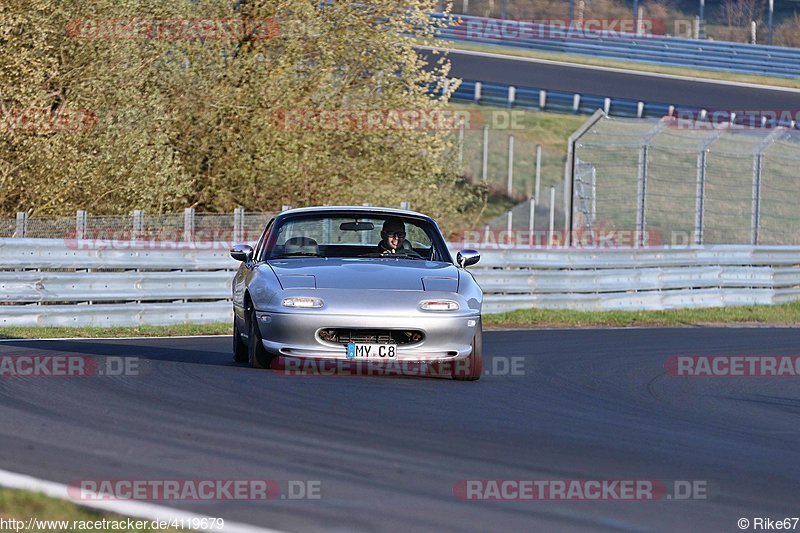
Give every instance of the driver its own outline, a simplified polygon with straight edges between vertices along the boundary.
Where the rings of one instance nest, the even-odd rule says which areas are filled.
[[[406,236],[405,225],[400,219],[387,219],[382,226],[381,236],[382,240],[377,246],[378,252],[385,255],[388,254],[407,253],[407,251],[402,247]]]

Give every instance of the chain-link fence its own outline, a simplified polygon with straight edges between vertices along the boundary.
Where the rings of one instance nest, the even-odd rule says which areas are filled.
[[[607,118],[599,120],[575,142],[572,178],[572,230],[588,236],[589,241],[596,241],[603,232],[624,230],[636,235],[634,245],[659,244],[684,245],[720,244],[800,245],[800,214],[795,197],[800,187],[800,132],[785,127],[765,128],[666,118],[657,121]]]

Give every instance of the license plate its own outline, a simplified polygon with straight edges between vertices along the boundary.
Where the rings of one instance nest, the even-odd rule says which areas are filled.
[[[349,343],[347,346],[347,359],[385,360],[394,359],[397,355],[397,344],[377,344]]]

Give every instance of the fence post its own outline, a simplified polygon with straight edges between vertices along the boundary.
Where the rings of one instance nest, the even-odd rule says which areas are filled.
[[[509,134],[508,143],[508,163],[507,186],[507,196],[512,199],[513,196],[513,184],[514,150],[514,136]]]
[[[697,176],[696,191],[696,203],[694,229],[694,237],[693,241],[695,245],[703,245],[704,220],[705,200],[705,180],[707,165],[707,155],[710,147],[722,134],[722,130],[718,130],[714,132],[702,142],[699,148],[696,167]]]
[[[509,244],[513,245],[514,241],[512,236],[513,226],[513,210],[509,210],[507,213],[507,237],[509,240]]]
[[[238,207],[234,209],[233,218],[233,239],[234,243],[240,243],[244,241],[245,211],[244,207]]]
[[[535,199],[531,198],[529,201],[529,218],[528,222],[529,238],[529,246],[533,247],[534,241],[535,219]]]
[[[638,165],[637,188],[637,206],[636,227],[635,234],[636,238],[635,247],[641,247],[644,243],[644,233],[646,229],[646,208],[649,149],[649,145],[652,139],[666,126],[667,122],[662,118],[657,125],[647,132],[643,138],[640,147]]]
[[[483,182],[486,182],[488,178],[488,166],[489,144],[489,127],[484,125],[483,132],[483,143],[482,166],[482,178]]]
[[[534,200],[537,204],[540,200],[540,181],[541,175],[542,153],[542,145],[537,143],[536,148],[535,177]]]
[[[183,242],[192,242],[194,238],[195,230],[195,209],[190,207],[191,208],[185,208],[184,213],[184,223]]]
[[[555,202],[555,187],[551,186],[550,189],[549,224],[548,241],[548,247],[552,247],[553,243],[554,232],[555,212],[554,206]],[[567,239],[565,239],[566,244]]]
[[[761,141],[755,150],[754,154],[753,173],[752,212],[751,244],[755,246],[759,244],[759,239],[761,212],[761,190],[763,163],[763,152],[777,140],[784,136],[787,132],[786,127],[777,127],[765,138]]]
[[[77,210],[76,215],[76,239],[85,239],[86,237],[87,222],[86,217],[86,210]]]
[[[563,200],[564,204],[564,219],[565,247],[569,246],[571,242],[572,232],[572,219],[574,187],[573,186],[576,159],[576,155],[575,151],[577,142],[598,122],[607,116],[599,108],[584,124],[569,137],[568,142],[564,178],[564,196]]]
[[[595,226],[596,220],[596,192],[597,194],[596,185],[596,167],[592,164],[591,171],[591,197],[590,220],[593,227]]]
[[[132,231],[132,241],[136,241],[143,240],[144,235],[144,214],[142,210],[133,210]]]
[[[28,212],[16,212],[16,225],[15,234],[14,234],[16,238],[24,238],[27,236],[28,216]]]

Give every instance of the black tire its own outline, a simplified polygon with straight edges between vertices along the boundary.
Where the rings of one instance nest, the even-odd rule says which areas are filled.
[[[248,347],[248,360],[251,367],[261,369],[266,369],[270,367],[272,357],[263,346],[261,333],[258,327],[256,314],[254,309],[250,311],[248,323],[249,330]]]
[[[482,325],[479,324],[477,332],[473,339],[472,347],[472,351],[470,355],[467,359],[453,363],[452,374],[452,379],[462,381],[474,381],[479,380],[483,371],[482,342]]]
[[[249,361],[248,346],[242,341],[241,334],[239,330],[236,318],[234,318],[233,325],[233,358],[236,363],[245,363]]]

